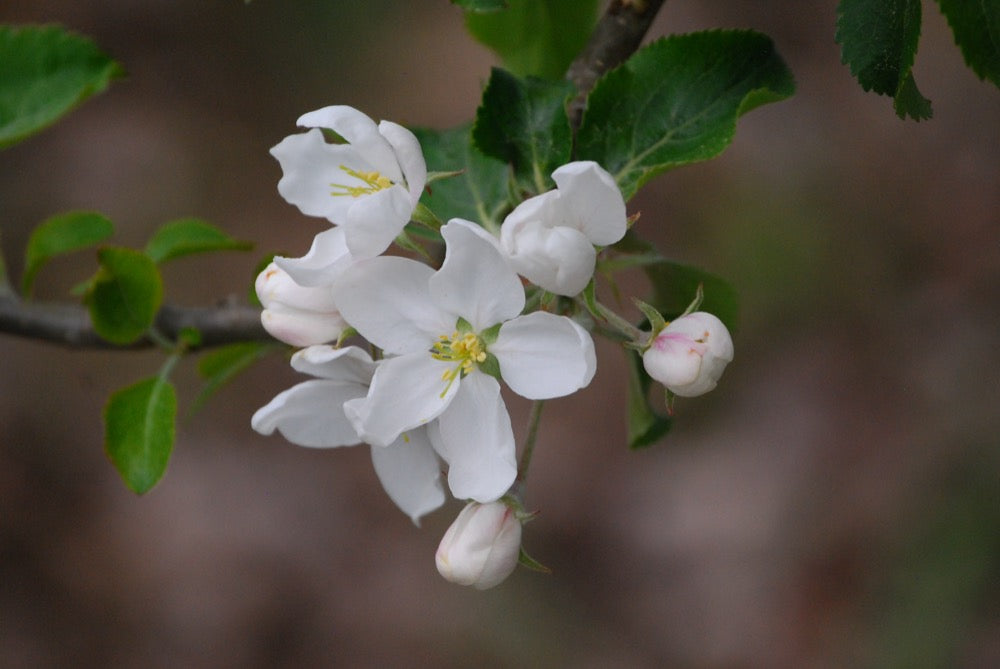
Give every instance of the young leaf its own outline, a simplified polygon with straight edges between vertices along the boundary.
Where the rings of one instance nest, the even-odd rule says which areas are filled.
[[[938,0],[941,10],[946,17],[967,64],[980,78],[989,80],[1000,88],[1000,3],[995,0],[978,2],[967,0]]]
[[[649,447],[666,435],[672,424],[672,419],[655,410],[649,402],[649,390],[653,382],[644,369],[641,356],[635,351],[626,349],[625,352],[628,362],[629,379],[628,384],[627,416],[628,444],[632,450]]]
[[[451,178],[441,179],[425,190],[421,200],[442,222],[458,217],[495,228],[499,226],[503,212],[508,206],[508,166],[502,161],[483,155],[472,143],[469,124],[448,130],[438,131],[423,129],[413,129],[423,150],[429,170],[438,171],[463,170],[462,174]]]
[[[644,266],[652,287],[652,295],[648,302],[669,319],[677,317],[683,313],[697,293],[699,285],[703,286],[704,299],[698,309],[714,314],[732,331],[736,331],[738,318],[739,306],[737,293],[729,283],[717,276],[696,268],[664,260]]]
[[[129,488],[138,494],[143,494],[152,488],[162,476],[168,464],[174,440],[176,408],[176,396],[173,386],[166,379],[157,376],[139,382],[113,393],[104,410],[105,438],[105,451]]]
[[[894,97],[895,111],[900,118],[909,116],[918,121],[932,116],[930,102],[919,93],[911,73],[920,33],[921,21],[921,0],[841,0],[838,9],[836,40],[842,47],[842,61],[847,65],[864,90]]]
[[[29,238],[25,254],[25,266],[22,278],[22,292],[26,295],[30,295],[37,272],[53,257],[91,247],[108,238],[113,234],[113,223],[97,212],[76,211],[62,214],[51,217],[36,227]]]
[[[572,131],[564,105],[575,89],[568,81],[550,82],[535,78],[521,79],[499,68],[494,68],[477,112],[475,124],[472,132],[475,143],[482,152],[511,164],[519,187],[528,193],[540,193],[552,187],[551,172],[570,160],[572,148]]]
[[[577,159],[597,161],[614,176],[627,200],[645,181],[670,168],[715,157],[732,141],[738,116],[760,105],[786,98],[795,91],[792,76],[768,37],[751,31],[709,31],[663,38],[639,50],[626,62],[600,79],[588,99],[587,106],[577,138]]]
[[[98,259],[101,266],[91,284],[89,292],[85,298],[95,330],[102,338],[119,345],[126,345],[140,338],[153,323],[162,300],[162,280],[154,262],[144,253],[126,248],[106,247],[98,250]]]
[[[498,2],[480,2],[462,3],[466,10],[466,27],[475,39],[495,52],[501,59],[505,67],[519,76],[533,75],[555,80],[562,78],[570,64],[586,43],[596,23],[599,2],[595,0],[508,0],[509,7],[503,11],[496,11]]]
[[[16,143],[48,126],[88,97],[104,90],[112,79],[123,75],[120,66],[104,54],[88,39],[68,32],[57,26],[32,26],[22,27],[0,26],[0,142],[0,149]]]
[[[281,347],[279,345],[267,342],[241,342],[228,345],[203,355],[198,362],[198,372],[206,381],[205,386],[194,401],[191,411],[193,413],[200,409],[215,392],[255,362]]]
[[[252,243],[234,239],[218,228],[204,221],[194,218],[184,218],[164,224],[147,243],[146,253],[156,264],[185,255],[214,251],[231,250],[248,250],[252,248]]]

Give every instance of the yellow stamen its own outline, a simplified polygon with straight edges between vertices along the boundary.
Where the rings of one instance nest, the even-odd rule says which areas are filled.
[[[333,190],[330,196],[349,196],[355,198],[382,190],[388,188],[393,185],[391,180],[383,175],[376,171],[366,172],[358,171],[342,165],[339,168],[349,175],[363,182],[365,186],[350,186],[333,183],[329,185]],[[338,188],[343,192],[337,192]]]
[[[467,375],[473,371],[478,363],[484,362],[487,358],[485,344],[479,336],[470,332],[461,334],[455,330],[451,336],[441,335],[431,350],[432,357],[437,360],[456,363],[454,367],[447,370],[442,374],[442,379],[446,384],[441,396],[445,395],[455,379]]]

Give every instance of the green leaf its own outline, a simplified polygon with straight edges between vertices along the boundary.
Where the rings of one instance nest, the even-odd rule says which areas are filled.
[[[274,351],[284,347],[268,342],[240,342],[225,346],[203,355],[198,362],[198,372],[206,381],[205,386],[194,401],[191,411],[193,413],[200,409],[218,390],[254,363]]]
[[[445,222],[456,217],[480,223],[488,227],[499,227],[502,215],[509,206],[507,186],[508,182],[508,167],[504,162],[484,155],[471,142],[470,123],[457,128],[441,131],[414,129],[415,134],[420,142],[429,170],[438,171],[464,170],[461,175],[437,181],[426,189],[421,200],[440,220]]]
[[[752,31],[709,31],[663,38],[639,50],[626,62],[600,79],[590,95],[577,140],[577,160],[596,160],[615,177],[627,200],[650,178],[670,168],[715,157],[732,142],[738,117],[757,106],[789,97],[794,91],[793,77],[768,37]]]
[[[160,227],[146,245],[146,254],[158,264],[181,256],[214,251],[233,250],[245,251],[252,248],[252,243],[234,239],[218,228],[202,220],[194,218],[184,218],[167,223]]]
[[[1000,88],[1000,3],[996,0],[937,0],[941,10],[946,17],[967,64],[982,79],[988,79]]]
[[[699,285],[703,285],[704,299],[699,309],[716,315],[734,333],[737,329],[739,303],[737,293],[730,284],[719,277],[700,269],[665,260],[644,266],[652,287],[652,295],[648,302],[663,314],[669,320],[682,314],[695,296]]]
[[[478,109],[472,134],[475,143],[482,152],[510,164],[520,188],[529,193],[540,193],[552,187],[550,173],[570,160],[572,149],[572,131],[565,107],[566,101],[574,91],[573,85],[566,81],[550,82],[535,78],[521,79],[502,69],[494,68]]]
[[[836,40],[842,47],[842,62],[848,66],[864,90],[894,97],[895,111],[900,118],[909,116],[919,121],[931,117],[931,103],[919,93],[911,74],[921,28],[921,0],[841,0],[838,9]]]
[[[474,12],[489,12],[498,11],[504,9],[508,6],[507,0],[451,0],[452,4],[456,5],[467,11]]]
[[[595,0],[511,0],[505,3],[482,1],[461,3],[466,9],[466,27],[475,39],[495,52],[501,59],[505,67],[519,76],[533,75],[553,79],[561,79],[570,64],[587,42],[596,23],[599,2]],[[509,4],[505,11],[496,11],[498,4]]]
[[[25,254],[25,267],[22,279],[22,292],[26,295],[30,294],[37,274],[42,267],[53,257],[91,247],[110,237],[113,233],[113,223],[97,212],[75,211],[54,216],[49,218],[34,229],[28,241]]]
[[[105,438],[105,451],[129,488],[138,494],[143,494],[152,488],[164,474],[172,451],[175,428],[174,423],[177,405],[174,387],[166,380],[158,375],[113,393],[104,410]]]
[[[14,144],[50,125],[82,101],[106,88],[112,79],[123,75],[121,67],[104,54],[89,39],[67,32],[58,26],[32,26],[22,27],[0,26],[0,142],[0,148]]]
[[[98,259],[101,266],[93,280],[86,300],[95,330],[101,337],[115,344],[126,345],[139,339],[153,323],[162,300],[162,281],[156,265],[146,254],[130,249],[106,246],[98,251]]]
[[[629,448],[634,450],[649,447],[669,433],[672,423],[671,418],[656,411],[649,401],[649,390],[653,382],[644,369],[641,356],[636,351],[624,349],[628,364],[627,428]]]

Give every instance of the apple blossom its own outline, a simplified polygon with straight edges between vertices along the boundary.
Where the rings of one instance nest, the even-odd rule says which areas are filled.
[[[409,220],[426,183],[426,166],[418,140],[410,131],[395,123],[383,120],[378,124],[361,112],[349,106],[330,106],[305,114],[298,119],[298,125],[310,128],[307,132],[289,136],[271,149],[271,153],[281,164],[283,175],[278,184],[279,194],[307,215],[323,217],[345,229],[346,246],[355,257],[373,257],[383,252],[400,233]],[[328,144],[321,128],[331,129],[345,140],[344,144]]]
[[[680,317],[669,324],[657,334],[643,355],[643,364],[648,374],[678,396],[691,397],[701,395],[715,388],[727,364],[733,359],[734,351],[732,339],[725,325],[715,315],[705,312],[695,312]]]
[[[367,353],[356,347],[337,349],[330,346],[312,346],[297,352],[291,359],[292,368],[319,378],[298,384],[282,392],[253,415],[251,425],[259,434],[270,435],[277,429],[288,441],[301,446],[319,448],[354,445],[362,441],[342,408],[346,401],[364,397],[368,391],[371,378],[378,365]],[[371,456],[376,473],[390,498],[418,525],[421,516],[441,506],[445,499],[438,460],[425,428],[414,428],[385,446],[371,446]]]
[[[305,287],[298,284],[282,269],[272,261],[258,276],[255,283],[256,293],[262,304],[261,321],[266,331],[279,340],[294,346],[307,346],[336,340],[347,326],[337,309],[330,286],[320,287]]]
[[[532,400],[564,396],[588,385],[597,367],[591,335],[567,317],[541,312],[520,316],[525,303],[524,290],[518,278],[484,230],[471,223],[455,219],[440,229],[446,243],[446,257],[438,272],[419,262],[399,257],[380,257],[359,261],[348,268],[334,286],[337,305],[347,322],[387,355],[374,374],[367,397],[346,401],[344,409],[363,439],[374,445],[390,444],[407,431],[426,424],[436,450],[449,465],[448,482],[455,497],[490,503],[505,493],[516,477],[515,446],[510,420],[495,373],[496,368],[513,391]]]
[[[436,552],[437,569],[445,579],[460,585],[471,585],[478,589],[492,588],[507,578],[517,566],[520,551],[522,526],[514,511],[501,500],[485,504],[470,502],[461,512],[446,532]]]
[[[542,288],[559,295],[574,296],[584,289],[594,273],[596,258],[595,246],[606,246],[620,240],[627,230],[626,207],[620,190],[611,175],[593,161],[570,162],[555,170],[552,176],[558,188],[521,202],[505,219],[500,229],[500,246],[517,272]]]

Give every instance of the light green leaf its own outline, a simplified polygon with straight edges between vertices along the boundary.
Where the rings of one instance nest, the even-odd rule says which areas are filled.
[[[865,91],[873,91],[879,94],[893,96],[897,115],[901,118],[909,116],[918,121],[932,116],[930,101],[919,93],[911,73],[919,38],[921,25],[921,0],[841,0],[838,9],[836,40],[842,47],[842,59]]]
[[[552,79],[562,78],[570,64],[586,43],[596,23],[599,2],[595,0],[510,0],[506,3],[481,1],[460,3],[467,9],[466,25],[473,37],[496,53],[507,69],[520,76],[532,75]],[[495,11],[498,4],[510,4],[505,11]]]
[[[113,233],[113,223],[97,212],[76,211],[53,216],[37,226],[30,236],[26,247],[24,272],[22,278],[22,292],[26,295],[30,295],[37,272],[53,257],[91,247],[110,237]]]
[[[123,75],[120,66],[104,54],[88,39],[68,32],[57,26],[30,26],[22,27],[0,26],[0,132],[0,148],[16,143],[48,126],[88,97],[105,89],[112,79]]]
[[[996,0],[938,0],[941,10],[946,17],[967,64],[980,78],[989,80],[1000,88],[1000,3]]]
[[[664,437],[671,429],[672,419],[656,410],[649,401],[649,392],[653,382],[644,369],[641,356],[634,350],[624,349],[628,363],[627,430],[627,441],[629,448],[634,450],[649,447]],[[662,388],[658,386],[658,390],[662,392]]]
[[[106,246],[98,251],[98,259],[101,266],[91,284],[89,292],[85,298],[95,330],[103,338],[115,344],[124,345],[131,343],[142,337],[153,323],[162,300],[162,280],[155,264],[146,254],[130,249]]]
[[[535,78],[521,79],[502,69],[494,68],[477,113],[472,133],[475,144],[483,153],[508,163],[512,166],[518,186],[527,193],[537,194],[553,187],[550,173],[570,160],[572,148],[572,132],[565,105],[575,88],[567,81],[550,82]]]
[[[436,181],[424,191],[421,200],[441,221],[446,222],[452,218],[461,218],[494,228],[499,227],[501,217],[510,206],[508,192],[508,167],[504,162],[484,155],[472,143],[469,124],[443,131],[413,129],[420,143],[429,169],[435,171],[463,170],[460,175]]]
[[[181,256],[212,251],[235,250],[245,251],[252,248],[252,243],[234,239],[218,228],[202,220],[194,218],[184,218],[167,223],[160,227],[147,244],[146,253],[158,264]]]
[[[759,105],[787,98],[795,91],[792,76],[768,37],[751,31],[709,31],[663,38],[639,50],[626,62],[600,79],[590,95],[577,140],[576,159],[597,161],[615,177],[627,200],[651,177],[673,167],[715,157],[732,142],[738,117]]]
[[[198,373],[206,380],[206,384],[195,400],[190,413],[198,411],[219,389],[257,361],[282,347],[276,344],[267,342],[240,342],[225,346],[203,355],[198,362]]]
[[[138,494],[143,494],[152,488],[164,474],[173,448],[177,404],[175,391],[171,383],[158,375],[113,393],[104,409],[105,439],[105,451],[129,488]]]

